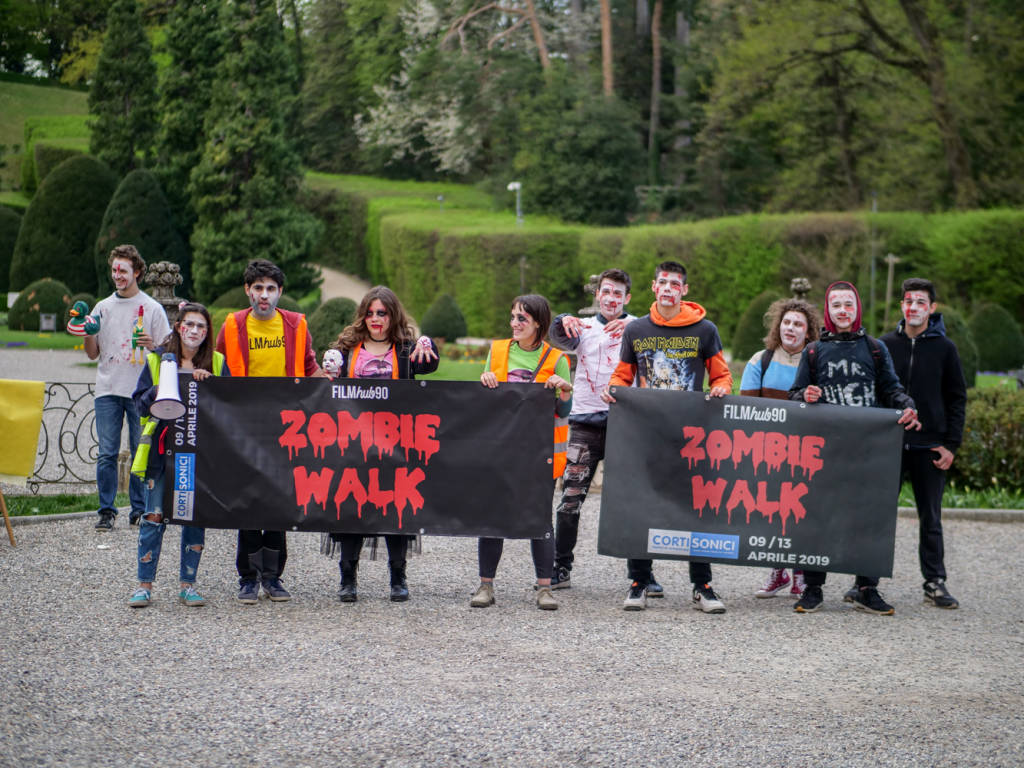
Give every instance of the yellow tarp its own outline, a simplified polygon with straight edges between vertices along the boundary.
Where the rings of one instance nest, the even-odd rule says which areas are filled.
[[[32,474],[35,465],[45,392],[45,382],[0,379],[0,479],[22,483]]]

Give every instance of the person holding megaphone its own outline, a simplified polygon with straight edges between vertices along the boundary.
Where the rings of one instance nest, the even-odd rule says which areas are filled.
[[[178,371],[191,372],[197,382],[215,375],[230,376],[224,356],[215,350],[211,335],[211,319],[208,310],[199,303],[183,302],[179,306],[178,319],[162,345],[147,355],[145,367],[139,377],[133,400],[138,413],[142,415],[142,437],[132,465],[132,473],[145,479],[149,489],[145,513],[140,523],[137,564],[139,584],[127,602],[132,608],[149,606],[166,526],[163,511],[165,433],[173,420],[184,412],[177,390],[175,375]],[[195,589],[196,576],[205,541],[205,528],[181,525],[180,601],[187,606],[203,606],[206,601]]]

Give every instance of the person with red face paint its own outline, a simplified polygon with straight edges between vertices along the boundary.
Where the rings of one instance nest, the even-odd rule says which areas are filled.
[[[908,430],[920,430],[914,401],[906,392],[897,377],[888,350],[879,341],[867,335],[861,324],[861,305],[859,295],[851,283],[839,281],[831,284],[826,292],[824,330],[819,341],[807,345],[803,351],[795,378],[789,394],[790,399],[810,403],[824,402],[842,406],[896,408],[902,411],[897,421]],[[857,575],[853,607],[873,614],[892,615],[895,608],[884,601],[877,588],[878,577]],[[797,613],[813,613],[821,608],[826,572],[804,570],[806,588],[794,607]]]
[[[353,323],[346,327],[331,346],[342,354],[338,366],[341,376],[348,378],[409,379],[436,371],[439,363],[437,347],[428,336],[416,337],[410,319],[395,293],[385,286],[375,286],[363,297],[357,309]],[[357,570],[364,539],[363,535],[334,533],[330,539],[341,544],[339,601],[347,603],[357,602]],[[390,601],[403,602],[409,599],[406,575],[406,560],[409,536],[402,534],[389,534],[384,536],[388,551],[390,578]]]
[[[902,475],[911,481],[919,517],[919,560],[923,579],[924,600],[939,608],[954,609],[960,605],[946,587],[941,509],[946,477],[962,439],[966,406],[966,386],[956,346],[947,336],[942,316],[937,310],[935,287],[930,281],[920,278],[909,278],[903,282],[901,308],[903,317],[896,330],[880,338],[891,354],[896,372],[919,409],[922,430],[907,433],[902,456]]]
[[[604,402],[615,403],[610,386],[630,386],[635,380],[640,387],[701,392],[705,373],[709,376],[711,397],[722,397],[731,392],[732,378],[723,355],[722,345],[716,326],[705,317],[705,309],[697,303],[683,300],[689,289],[685,267],[673,260],[658,264],[652,284],[655,300],[647,315],[629,324],[624,331],[619,363],[602,395]],[[693,585],[692,598],[694,608],[709,614],[722,614],[727,609],[711,587],[712,571],[709,563],[689,561],[689,575]],[[627,566],[631,584],[623,605],[624,611],[644,610],[648,595],[648,586],[653,579],[651,559],[628,559]]]
[[[779,299],[771,305],[765,316],[770,330],[764,340],[765,348],[750,359],[744,370],[740,387],[740,395],[781,399],[788,399],[789,391],[795,376],[801,353],[806,344],[818,338],[820,323],[819,314],[813,305],[801,298]],[[764,584],[754,595],[759,598],[772,598],[788,586],[792,597],[799,598],[805,587],[802,570],[794,568],[791,579],[784,568],[772,569]]]
[[[554,482],[565,470],[568,433],[567,418],[571,410],[573,386],[568,382],[569,366],[564,354],[544,342],[551,323],[550,305],[543,296],[531,294],[517,297],[513,300],[510,318],[511,338],[492,342],[485,369],[480,378],[482,386],[495,390],[502,382],[519,383],[537,383],[555,391],[553,446],[553,469],[548,494],[549,499],[554,491]],[[502,555],[504,538],[479,538],[478,543],[478,561],[480,584],[471,599],[470,607],[485,608],[495,604],[493,581]],[[550,527],[544,537],[531,540],[531,550],[536,578],[536,606],[542,610],[558,610],[558,604],[551,592],[551,577],[554,554],[554,536]],[[550,522],[550,501],[547,513]]]
[[[573,551],[577,542],[581,508],[586,498],[598,464],[604,458],[607,429],[608,404],[602,400],[601,395],[619,361],[623,329],[635,318],[624,310],[631,298],[631,281],[629,275],[620,269],[607,269],[599,275],[596,296],[599,312],[592,318],[585,319],[566,314],[556,315],[549,336],[556,346],[576,352],[573,405],[569,418],[570,428],[566,468],[563,475],[562,496],[556,509],[555,561],[552,579],[552,590],[571,588],[570,576],[574,560]],[[649,597],[662,596],[663,590],[653,578],[647,588]]]
[[[325,376],[317,364],[305,316],[300,313],[279,309],[277,305],[284,289],[285,275],[278,266],[265,259],[255,259],[249,262],[243,274],[245,289],[251,307],[228,315],[217,336],[215,349],[224,356],[233,377],[287,377]],[[237,598],[242,604],[257,604],[261,588],[272,602],[283,602],[292,599],[281,580],[287,557],[287,541],[285,531],[257,530],[239,530],[236,566],[239,577],[239,590]]]
[[[110,531],[118,514],[114,504],[118,482],[118,462],[123,424],[127,419],[131,456],[137,451],[140,437],[140,418],[132,398],[140,369],[135,352],[140,347],[151,350],[171,332],[164,307],[140,289],[138,282],[147,266],[135,246],[124,244],[114,248],[108,257],[115,293],[97,303],[82,326],[84,349],[90,360],[98,360],[95,387],[95,422],[98,444],[96,472],[99,501],[97,531]],[[141,478],[132,475],[129,482],[130,522],[136,525],[146,510],[146,492]],[[143,328],[137,331],[140,320]]]

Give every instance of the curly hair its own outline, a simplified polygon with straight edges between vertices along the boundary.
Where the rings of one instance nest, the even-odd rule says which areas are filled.
[[[795,298],[779,299],[772,303],[764,316],[765,326],[770,330],[763,340],[766,349],[773,351],[782,346],[780,330],[782,320],[785,314],[792,311],[801,312],[807,320],[807,328],[806,343],[819,339],[821,324],[820,316],[816,307],[806,300]]]
[[[125,259],[131,261],[133,270],[140,277],[145,273],[146,267],[146,263],[135,246],[128,244],[122,244],[113,248],[108,257],[108,265],[112,266],[114,259]]]
[[[409,316],[395,293],[389,287],[377,285],[370,289],[362,299],[357,309],[354,321],[341,332],[331,347],[347,351],[370,339],[370,333],[366,323],[366,317],[373,300],[380,300],[389,313],[388,341],[395,346],[414,341],[415,336]]]

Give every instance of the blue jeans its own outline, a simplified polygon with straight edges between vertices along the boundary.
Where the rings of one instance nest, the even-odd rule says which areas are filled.
[[[150,583],[154,581],[161,551],[163,536],[167,526],[163,523],[156,523],[143,516],[140,523],[138,550],[138,582],[143,583]],[[180,582],[194,584],[205,540],[205,529],[197,527],[180,525],[181,535]],[[149,491],[145,514],[158,514],[162,516],[162,504],[164,485],[164,475],[156,479]]]
[[[123,422],[128,418],[130,455],[133,459],[138,446],[141,430],[139,418],[131,398],[111,395],[94,398],[95,426],[98,442],[98,453],[96,473],[100,512],[107,511],[116,514],[115,500],[118,483],[118,462]],[[143,480],[132,474],[129,484],[129,496],[132,512],[140,514],[146,509],[146,491]]]

